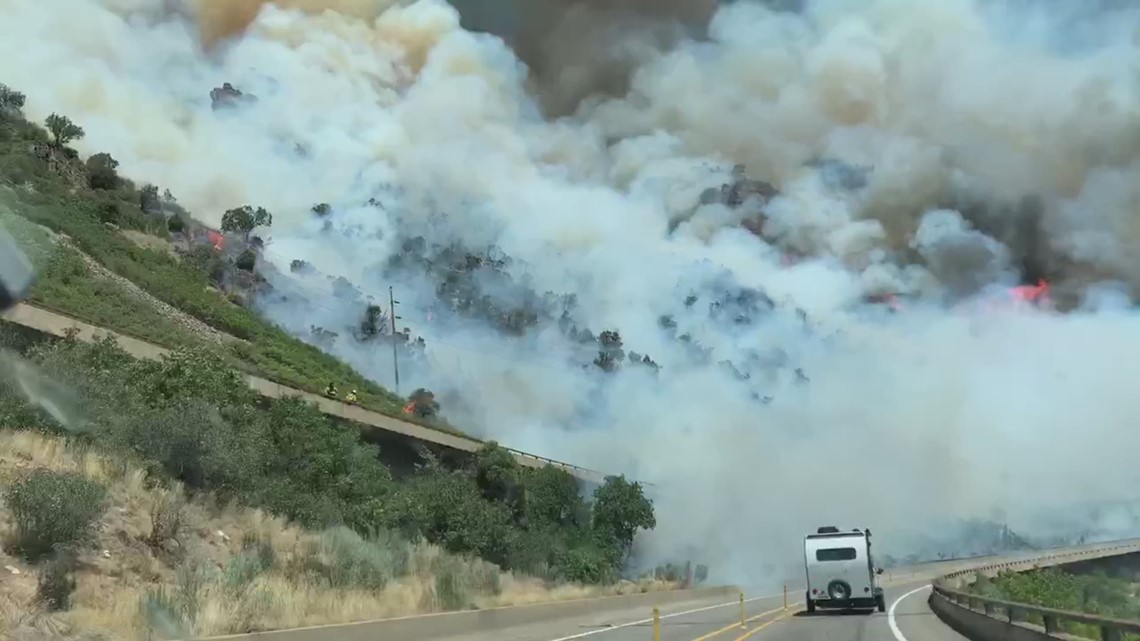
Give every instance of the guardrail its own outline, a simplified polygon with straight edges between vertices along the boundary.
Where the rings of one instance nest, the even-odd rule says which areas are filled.
[[[463,451],[475,451],[487,442],[478,438],[390,416],[362,407],[351,405],[259,375],[243,372],[255,389],[272,386],[276,388],[276,396],[293,395],[305,397],[316,402],[323,413],[414,438],[425,440]],[[133,354],[137,357],[157,358],[171,349],[127,332],[100,327],[66,312],[55,310],[37,301],[35,305],[21,303],[1,316],[4,321],[53,335],[62,336],[60,332],[44,323],[37,324],[25,317],[30,313],[56,316],[76,327],[86,326],[89,334],[103,333],[133,341],[154,352],[148,356]],[[564,470],[580,479],[595,482],[603,482],[606,473],[503,446],[523,465],[534,466],[533,463],[549,464]],[[258,379],[270,385],[258,385]],[[653,484],[641,482],[643,486],[652,487]],[[416,429],[425,431],[418,433],[412,433]]]
[[[1089,625],[1099,629],[1101,641],[1124,641],[1125,635],[1140,634],[1140,621],[1125,620],[1001,600],[971,593],[950,584],[971,575],[997,573],[1004,570],[1027,571],[1081,561],[1140,552],[1140,542],[1134,541],[1128,543],[1085,550],[1072,551],[1019,561],[1009,561],[960,570],[940,577],[933,582],[931,600],[941,599],[943,603],[962,612],[947,612],[942,608],[934,608],[941,618],[953,627],[970,629],[959,631],[978,641],[993,639],[1036,639],[1075,638],[1063,630],[1063,624],[1067,622]],[[1000,629],[986,625],[986,619],[1004,625]],[[1033,616],[1041,620],[1040,626],[1028,622]]]

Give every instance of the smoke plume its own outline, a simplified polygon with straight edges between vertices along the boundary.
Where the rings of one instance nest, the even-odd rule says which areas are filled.
[[[130,178],[168,188],[198,217],[215,225],[226,209],[249,203],[275,214],[263,257],[275,293],[260,302],[267,316],[309,341],[313,326],[339,332],[325,347],[390,387],[390,352],[350,338],[367,296],[383,302],[394,286],[404,321],[427,342],[424,356],[402,374],[404,393],[420,385],[435,390],[452,422],[508,445],[654,483],[660,524],[638,552],[642,562],[699,554],[719,579],[760,582],[796,564],[800,536],[818,526],[870,527],[888,549],[943,518],[1003,518],[1016,528],[1054,507],[1087,501],[1129,501],[1139,476],[1130,456],[1140,443],[1133,386],[1140,373],[1140,335],[1131,302],[1140,286],[1139,98],[1135,84],[1137,11],[1104,3],[875,0],[814,0],[787,7],[759,2],[504,2],[494,11],[433,0],[406,2],[95,0],[0,0],[0,81],[27,92],[29,117],[66,113],[87,130],[80,152],[110,152]],[[1009,300],[1009,287],[1048,281],[1056,310]],[[226,80],[259,100],[214,112],[208,92]],[[589,342],[607,329],[620,332],[622,354],[648,355],[660,369],[620,360],[615,342]],[[483,256],[478,269],[454,270],[446,248]],[[737,201],[720,196],[745,178],[754,182]],[[347,278],[360,295],[331,287],[329,277]],[[316,202],[332,205],[327,219],[310,213]],[[313,270],[291,273],[292,260],[305,260]],[[894,296],[899,312],[877,302]]]

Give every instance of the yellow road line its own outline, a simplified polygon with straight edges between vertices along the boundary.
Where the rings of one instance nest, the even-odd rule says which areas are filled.
[[[732,629],[740,627],[740,622],[735,622],[722,628],[692,640],[695,641],[705,641]],[[775,613],[784,611],[784,607],[781,607],[754,615],[746,619],[745,622],[750,622],[755,620]]]
[[[779,616],[756,627],[733,640],[735,641],[744,641],[767,627],[788,617],[799,609],[789,611],[787,614]]]

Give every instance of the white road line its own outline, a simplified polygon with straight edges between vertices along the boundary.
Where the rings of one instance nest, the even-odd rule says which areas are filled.
[[[568,641],[594,635],[652,622],[653,618],[649,618],[585,632],[550,640],[551,641]],[[729,602],[665,615],[659,617],[661,620],[715,609],[740,604],[739,600]],[[782,593],[776,594],[753,597],[745,600],[746,603],[782,596]]]
[[[925,585],[900,596],[890,606],[888,614],[888,624],[893,635],[897,641],[908,641],[899,628],[896,619],[896,608],[903,600],[912,595],[923,590],[929,589],[931,585]]]

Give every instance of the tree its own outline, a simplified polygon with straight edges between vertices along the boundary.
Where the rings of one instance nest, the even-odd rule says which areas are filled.
[[[492,441],[483,445],[476,454],[475,477],[478,486],[487,500],[501,503],[509,507],[517,518],[523,515],[525,499],[524,489],[520,479],[521,473],[520,467],[511,452]]]
[[[173,233],[180,233],[184,232],[186,228],[186,224],[182,217],[175,215],[170,218],[167,223],[168,230]]]
[[[367,341],[372,339],[387,332],[388,322],[387,317],[379,306],[373,304],[369,304],[360,323],[359,339],[363,341]]]
[[[611,372],[617,369],[625,355],[622,345],[622,340],[618,331],[606,330],[601,333],[598,338],[601,348],[594,364],[606,372]]]
[[[120,164],[108,153],[97,153],[88,158],[86,165],[89,188],[97,190],[114,190],[120,186],[121,180],[116,171]]]
[[[645,497],[640,483],[627,481],[623,475],[606,477],[604,484],[595,490],[592,511],[592,528],[599,541],[610,549],[615,566],[624,564],[632,548],[632,542],[638,530],[655,528],[656,522],[652,501]]]
[[[408,398],[412,406],[412,410],[415,415],[424,418],[429,418],[438,414],[440,407],[439,402],[435,400],[434,393],[424,388],[417,388]]]
[[[14,90],[5,85],[0,84],[0,116],[19,113],[23,108],[25,104],[26,98],[24,94]]]
[[[85,131],[65,116],[53,113],[46,118],[45,125],[54,138],[54,145],[57,147],[63,147],[71,142],[85,137]]]
[[[378,447],[361,443],[355,431],[345,430],[320,412],[315,405],[300,398],[286,398],[273,401],[266,417],[273,450],[269,474],[288,480],[283,486],[263,488],[266,503],[311,526],[330,525],[329,515],[343,520],[344,524],[359,531],[365,531],[372,526],[375,513],[393,488],[390,472],[378,459]],[[316,501],[299,501],[298,497],[312,498]]]
[[[331,211],[331,206],[327,203],[320,203],[315,205],[311,209],[311,211],[318,216],[321,217],[327,216]]]
[[[240,270],[248,272],[254,271],[256,264],[256,255],[254,251],[250,249],[245,249],[235,260],[235,267]]]
[[[550,465],[540,468],[526,471],[525,480],[527,523],[529,528],[544,528],[549,526],[564,530],[578,531],[589,523],[589,507],[581,495],[578,480],[572,475],[564,470]]]
[[[517,531],[512,526],[511,515],[505,506],[485,500],[469,474],[448,471],[438,466],[432,466],[418,473],[395,492],[391,500],[386,503],[378,525],[398,530],[410,538],[420,536],[454,553],[474,553],[493,563],[505,565],[516,538]]]
[[[241,233],[245,242],[249,243],[249,236],[254,229],[261,226],[272,226],[272,215],[261,206],[254,210],[249,204],[226,211],[222,218],[221,225],[221,230],[225,232],[232,232]]]
[[[141,210],[146,213],[155,213],[162,211],[162,203],[159,197],[158,191],[158,187],[152,184],[148,184],[139,189],[139,205]]]

